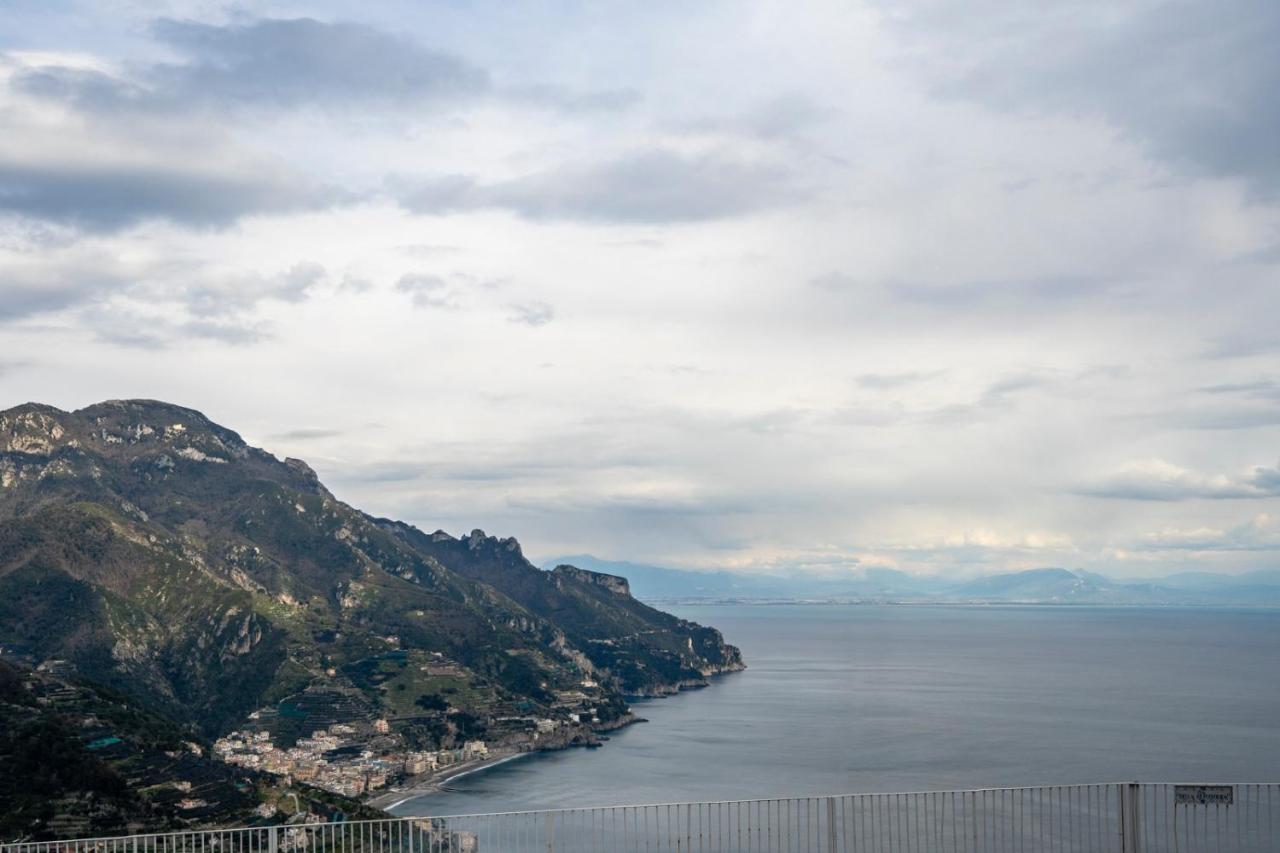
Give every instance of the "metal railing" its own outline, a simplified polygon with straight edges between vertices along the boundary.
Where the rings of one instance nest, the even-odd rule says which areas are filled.
[[[528,851],[567,853],[663,853],[795,851],[799,853],[1208,853],[1280,851],[1280,784],[1193,785],[1109,783],[1099,784],[661,804],[376,820],[153,834],[91,839],[0,844],[0,853],[524,853]]]

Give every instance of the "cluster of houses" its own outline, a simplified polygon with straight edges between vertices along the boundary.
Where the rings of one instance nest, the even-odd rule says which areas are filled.
[[[396,752],[377,755],[350,742],[357,729],[347,724],[335,723],[326,729],[313,731],[309,737],[300,738],[286,750],[275,745],[269,732],[248,730],[234,732],[217,740],[214,745],[214,755],[227,763],[292,778],[349,797],[360,797],[384,787],[390,782],[405,776],[415,776],[458,763],[486,758],[488,750],[484,741],[469,740],[459,749]],[[374,722],[374,732],[384,733],[389,729],[385,720]]]

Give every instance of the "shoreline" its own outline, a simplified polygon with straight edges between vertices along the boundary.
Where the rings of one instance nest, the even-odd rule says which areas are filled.
[[[591,744],[564,744],[507,751],[500,755],[478,761],[459,764],[446,769],[433,771],[413,778],[401,786],[362,800],[365,805],[388,812],[410,800],[420,796],[448,791],[447,784],[456,779],[479,772],[522,757],[549,751],[557,751],[578,746],[603,746],[596,740]],[[743,670],[747,667],[743,664],[735,667],[723,669],[705,676],[706,683],[696,684],[677,683],[670,686],[671,690],[645,695],[628,696],[633,701],[657,700],[709,686],[712,681]],[[615,731],[649,721],[630,712],[608,724],[591,729],[593,736]]]
[[[443,769],[420,775],[408,781],[404,786],[381,793],[363,801],[366,805],[384,810],[389,810],[421,795],[441,792],[450,781],[532,754],[537,750],[517,750],[477,761],[466,762]]]

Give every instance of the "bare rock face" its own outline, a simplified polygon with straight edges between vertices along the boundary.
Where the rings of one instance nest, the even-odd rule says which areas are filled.
[[[560,577],[570,579],[577,582],[591,584],[600,587],[620,596],[630,597],[631,593],[627,579],[623,577],[581,569],[568,565],[559,565],[554,570],[555,574]]]
[[[0,414],[0,452],[48,456],[66,439],[67,432],[57,417],[61,413],[51,407],[34,404],[27,404]]]

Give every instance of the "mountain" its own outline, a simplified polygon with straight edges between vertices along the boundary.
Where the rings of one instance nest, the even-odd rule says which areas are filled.
[[[568,564],[598,572],[624,576],[628,579],[633,596],[643,600],[653,600],[773,597],[792,587],[788,578],[737,574],[722,571],[714,572],[683,571],[632,562],[604,560],[588,554],[558,556],[541,562],[544,568],[550,570],[559,565]]]
[[[722,571],[707,572],[678,570],[623,561],[610,561],[586,554],[576,554],[541,561],[548,570],[561,563],[568,563],[598,571],[626,575],[636,597],[646,601],[799,599],[818,598],[851,598],[880,599],[898,597],[908,598],[927,593],[931,581],[891,569],[867,568],[858,573],[835,577],[818,575],[780,576],[737,573]]]
[[[1095,599],[1107,585],[1062,568],[1043,568],[983,577],[959,585],[949,590],[948,595],[952,597],[975,600],[1059,601],[1066,602]]]
[[[87,683],[110,690],[205,738],[225,734],[256,712],[285,743],[343,716],[390,720],[412,746],[449,747],[467,737],[520,738],[519,722],[543,717],[562,724],[563,742],[590,740],[589,722],[565,703],[578,702],[601,727],[627,722],[626,696],[658,694],[705,683],[710,675],[742,668],[741,655],[714,630],[670,616],[636,601],[621,578],[566,566],[549,574],[527,563],[516,540],[492,538],[477,530],[458,538],[367,515],[336,499],[301,459],[279,460],[193,410],[152,400],[108,401],[70,413],[35,403],[0,412],[0,651],[35,663],[57,661]]]
[[[677,601],[776,601],[830,600],[955,603],[1019,603],[1121,605],[1155,605],[1280,606],[1280,570],[1262,570],[1233,575],[1209,573],[1186,573],[1142,581],[1117,581],[1092,571],[1046,568],[988,575],[960,581],[940,577],[916,576],[892,569],[864,568],[839,576],[798,573],[789,577],[717,572],[686,571],[626,562],[605,560],[589,555],[572,555],[542,562],[545,569],[565,561],[600,571],[627,574],[636,597],[652,602]]]

